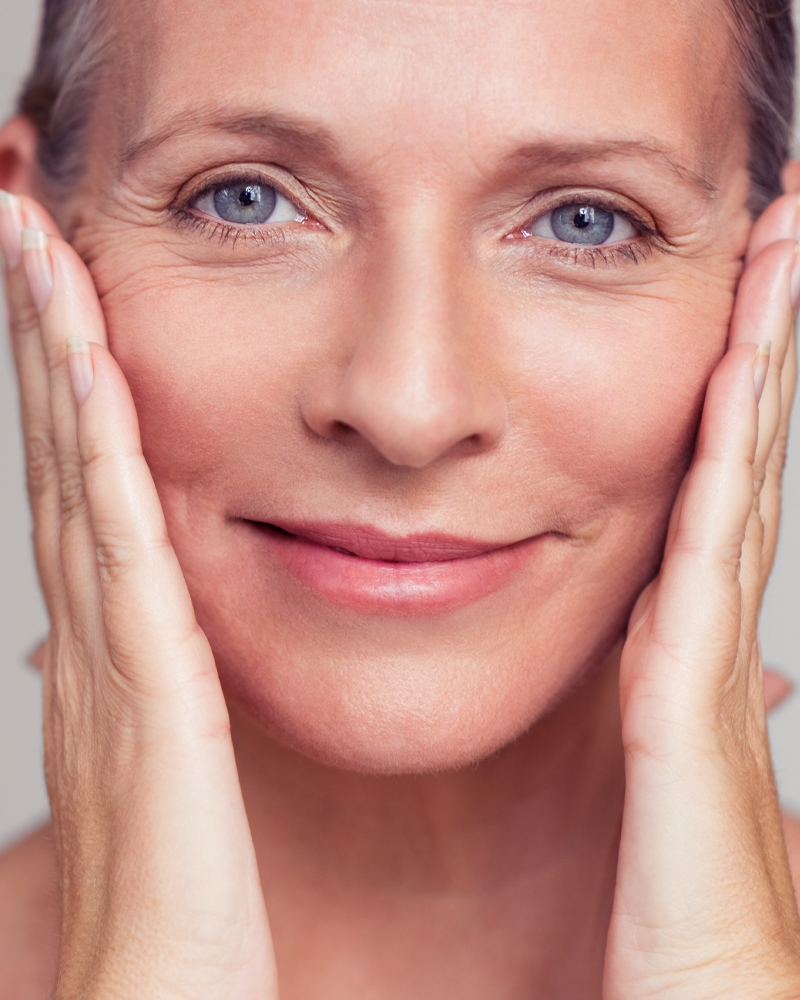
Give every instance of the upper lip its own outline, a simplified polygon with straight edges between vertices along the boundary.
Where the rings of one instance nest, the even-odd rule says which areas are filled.
[[[343,523],[316,522],[280,521],[260,522],[266,526],[345,553],[365,559],[404,563],[436,562],[472,558],[506,547],[508,543],[487,542],[435,532],[426,532],[400,536],[393,535],[372,526]]]

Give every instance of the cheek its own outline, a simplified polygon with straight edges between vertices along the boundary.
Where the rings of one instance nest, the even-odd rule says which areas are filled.
[[[656,512],[663,522],[690,458],[708,380],[725,349],[735,275],[710,282],[688,273],[679,281],[661,283],[657,296],[637,293],[599,296],[590,301],[575,294],[554,295],[524,311],[509,307],[508,378],[516,404],[515,418],[521,433],[552,468],[566,476],[580,503],[607,513]]]
[[[634,598],[655,570],[671,501],[689,459],[705,384],[724,347],[730,292],[721,282],[717,296],[694,297],[671,289],[658,299],[632,296],[588,304],[557,297],[521,305],[486,296],[477,324],[493,347],[487,371],[501,385],[509,405],[509,432],[495,453],[478,462],[445,464],[428,491],[433,503],[448,511],[456,534],[477,502],[507,533],[521,536],[543,516],[572,536],[501,592],[461,611],[428,623],[354,619],[307,599],[254,561],[225,522],[242,497],[258,495],[279,510],[285,496],[349,490],[355,500],[386,488],[341,450],[320,449],[302,422],[299,403],[320,372],[341,364],[354,287],[269,295],[264,289],[181,281],[148,288],[146,275],[137,294],[104,298],[112,348],[130,382],[139,412],[145,451],[163,499],[173,542],[185,570],[200,622],[211,640],[227,693],[282,740],[319,759],[360,770],[409,771],[456,766],[490,753],[519,735],[618,639]],[[398,504],[400,495],[389,490],[381,501]]]
[[[279,304],[246,288],[221,288],[196,281],[148,289],[116,303],[112,295],[104,300],[111,349],[127,377],[135,399],[146,456],[159,486],[168,484],[213,490],[215,481],[228,479],[232,468],[241,476],[261,475],[285,448],[291,454],[290,437],[297,432],[297,397],[307,356],[301,303],[285,299]]]

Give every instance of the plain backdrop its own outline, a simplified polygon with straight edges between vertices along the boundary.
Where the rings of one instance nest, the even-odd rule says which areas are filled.
[[[43,774],[40,711],[41,683],[35,671],[25,663],[27,654],[46,633],[46,619],[36,580],[30,544],[30,520],[25,497],[17,395],[6,337],[0,350],[0,611],[0,847],[44,819],[48,810]],[[784,493],[784,511],[780,546],[763,613],[761,633],[766,662],[779,666],[800,683],[800,407],[796,407]],[[10,114],[21,80],[31,62],[39,13],[38,0],[0,0],[0,120]],[[780,789],[785,802],[800,810],[800,693],[772,715],[771,736]]]

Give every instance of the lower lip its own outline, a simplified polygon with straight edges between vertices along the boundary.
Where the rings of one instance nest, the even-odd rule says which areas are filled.
[[[430,562],[391,562],[363,558],[342,552],[299,536],[282,533],[268,527],[250,522],[263,542],[292,576],[319,596],[335,604],[365,613],[399,615],[441,614],[466,606],[497,591],[523,564],[547,536],[539,535],[519,543],[488,551],[472,557]]]

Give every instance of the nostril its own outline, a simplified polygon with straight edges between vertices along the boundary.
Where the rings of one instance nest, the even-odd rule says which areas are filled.
[[[340,374],[339,379],[309,388],[308,397],[301,405],[302,419],[314,435],[346,447],[359,447],[360,438],[393,465],[422,468],[447,453],[452,457],[476,455],[491,448],[502,439],[506,425],[505,401],[498,388],[475,379],[468,370],[463,370],[448,356],[419,357],[408,351],[393,350],[387,359],[385,345],[379,354],[362,351]],[[391,362],[395,367],[386,375]]]
[[[336,440],[342,440],[350,438],[358,433],[353,426],[344,421],[335,420],[331,422],[330,431],[330,436]]]

